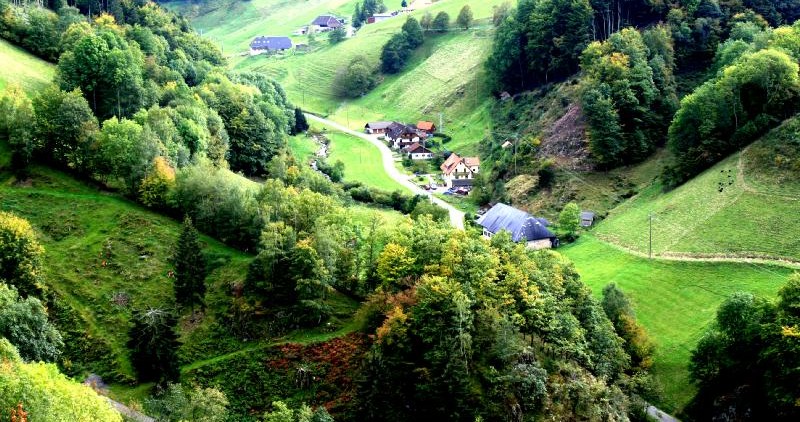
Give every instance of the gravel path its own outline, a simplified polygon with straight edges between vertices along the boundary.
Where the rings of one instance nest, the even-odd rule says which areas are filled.
[[[434,203],[444,208],[449,212],[451,224],[455,228],[463,230],[465,214],[446,202],[432,195],[409,180],[409,177],[400,172],[395,166],[394,160],[391,151],[387,145],[376,138],[363,133],[352,130],[341,124],[310,114],[306,113],[306,117],[311,120],[324,124],[337,130],[348,134],[371,143],[380,149],[384,170],[391,178],[414,193],[428,197]]]

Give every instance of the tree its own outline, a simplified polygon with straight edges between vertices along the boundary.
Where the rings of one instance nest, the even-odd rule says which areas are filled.
[[[414,267],[415,258],[411,255],[406,247],[393,243],[388,243],[378,257],[377,262],[377,273],[384,287],[390,290],[396,290],[403,285],[403,279],[411,275]]]
[[[309,125],[305,116],[304,112],[298,106],[295,110],[295,124],[292,129],[291,135],[296,135],[304,132],[309,129]]]
[[[432,22],[432,29],[437,32],[442,33],[446,32],[449,28],[450,24],[450,16],[445,12],[443,11],[438,13]]]
[[[400,72],[404,67],[412,51],[408,42],[405,32],[401,32],[396,34],[385,44],[381,53],[381,70],[387,74],[395,74]]]
[[[16,171],[22,174],[29,163],[34,149],[33,125],[35,117],[31,101],[20,87],[12,84],[6,87],[5,91],[0,98],[0,139],[7,141],[13,152],[12,165]]]
[[[409,17],[404,24],[401,29],[406,36],[406,40],[408,44],[409,48],[414,49],[422,45],[424,41],[424,34],[422,28],[417,20],[413,17]]]
[[[470,6],[468,4],[463,6],[458,15],[456,21],[457,25],[461,27],[465,30],[469,29],[472,25],[474,19],[473,17],[473,13]]]
[[[569,238],[574,238],[580,225],[580,210],[577,204],[573,202],[566,205],[559,214],[559,229],[565,232]]]
[[[78,89],[68,92],[63,91],[54,85],[50,85],[32,99],[36,117],[34,127],[35,135],[38,141],[38,148],[47,159],[56,164],[82,172],[91,171],[91,145],[99,129],[98,122],[89,104]]]
[[[374,67],[365,57],[360,55],[352,58],[346,66],[337,70],[334,81],[334,91],[336,95],[342,98],[358,98],[367,93],[376,86],[377,82]]]
[[[148,415],[160,421],[171,422],[191,421],[204,422],[224,422],[228,417],[228,400],[224,393],[214,388],[203,388],[199,386],[191,387],[169,382],[166,388],[160,395],[145,400],[144,407]]]
[[[493,14],[492,21],[494,26],[498,27],[507,19],[512,15],[512,8],[511,3],[507,1],[501,4],[493,6]]]
[[[329,32],[328,39],[330,44],[333,45],[337,44],[345,40],[347,36],[346,31],[344,27],[339,27]]]
[[[432,29],[433,25],[433,17],[431,13],[427,11],[426,11],[424,15],[421,17],[420,21],[420,25],[425,31],[429,31]]]
[[[196,305],[205,308],[205,297],[206,289],[205,280],[207,273],[205,260],[197,231],[193,225],[190,217],[186,216],[183,223],[183,228],[176,245],[173,260],[175,267],[174,291],[176,302],[182,306],[189,306],[193,312]]]
[[[401,3],[401,7],[406,8],[408,5],[406,0],[402,0]]]
[[[624,294],[613,282],[604,287],[603,292],[602,306],[605,313],[613,325],[617,333],[625,342],[625,349],[631,359],[632,364],[636,369],[647,370],[652,364],[652,357],[655,350],[655,346],[650,339],[642,326],[637,323],[633,309],[630,302]]]
[[[158,209],[159,208],[167,208],[168,196],[176,184],[176,175],[175,171],[169,164],[164,157],[158,156],[153,161],[152,166],[147,175],[140,184],[138,192],[140,201],[146,206]]]
[[[131,363],[136,371],[138,380],[142,382],[155,381],[160,383],[177,380],[179,376],[179,370],[177,352],[179,346],[178,337],[175,331],[177,320],[171,313],[160,309],[137,310],[132,315],[133,324],[129,333],[128,348],[131,354]]]
[[[121,179],[125,182],[124,187],[131,193],[137,192],[137,187],[140,181],[144,178],[159,150],[158,143],[151,132],[134,121],[126,119],[119,120],[115,117],[104,122],[97,140],[94,170],[101,174]]]
[[[48,320],[47,311],[39,300],[33,297],[22,299],[14,288],[0,282],[0,337],[4,337],[16,347],[21,357],[27,361],[34,361],[55,362],[61,354],[61,350],[64,346],[61,335],[57,329]]]
[[[42,280],[42,258],[44,250],[37,241],[36,236],[29,222],[10,213],[0,211],[0,279],[19,290],[23,296],[38,295],[45,287]]]

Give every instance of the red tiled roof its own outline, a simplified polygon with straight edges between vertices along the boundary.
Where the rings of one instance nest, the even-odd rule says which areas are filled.
[[[440,167],[444,174],[450,174],[461,161],[461,157],[459,157],[456,153],[452,153],[445,161]]]
[[[432,131],[434,127],[434,123],[433,122],[425,121],[419,121],[417,124],[417,128],[421,130],[428,131]]]
[[[480,161],[479,157],[465,157],[463,160],[466,166],[469,167],[473,167],[480,166]]]

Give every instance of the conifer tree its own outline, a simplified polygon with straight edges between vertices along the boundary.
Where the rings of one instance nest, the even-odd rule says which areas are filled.
[[[179,375],[178,361],[176,352],[179,346],[178,337],[175,331],[177,323],[177,318],[168,312],[160,309],[150,309],[145,311],[135,311],[133,317],[133,325],[129,333],[128,349],[131,350],[131,361],[136,371],[139,381],[154,381],[161,382],[177,380]]]
[[[182,232],[178,240],[174,257],[175,273],[174,289],[176,302],[182,306],[190,306],[193,312],[196,304],[204,307],[204,298],[206,290],[205,281],[206,274],[205,261],[203,256],[198,233],[188,216],[184,220]]]

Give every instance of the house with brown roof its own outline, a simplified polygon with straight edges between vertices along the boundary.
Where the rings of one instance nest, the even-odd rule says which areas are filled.
[[[420,142],[427,137],[427,134],[418,130],[416,126],[393,122],[386,130],[386,135],[389,140],[390,147],[397,149],[402,149],[416,143]]]
[[[414,143],[404,148],[403,151],[406,154],[413,160],[428,160],[433,158],[433,152],[429,150],[422,145],[418,143]]]
[[[436,130],[436,126],[433,122],[425,121],[419,121],[416,126],[419,130],[423,131],[429,134],[433,134]]]
[[[480,161],[479,157],[459,157],[456,153],[452,153],[440,167],[442,171],[446,187],[457,187],[472,186],[472,182],[475,177],[480,171]]]
[[[343,26],[342,20],[330,15],[320,15],[313,21],[311,25],[311,29],[315,32],[325,32],[333,30],[339,28]]]

